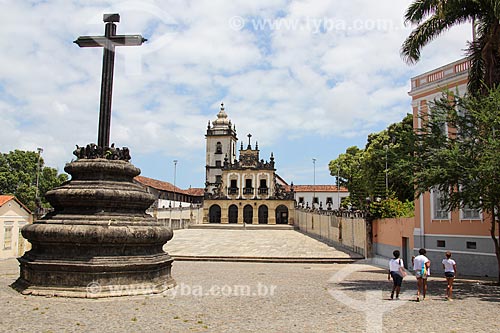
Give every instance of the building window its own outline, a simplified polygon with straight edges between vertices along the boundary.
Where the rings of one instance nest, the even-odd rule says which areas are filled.
[[[4,249],[11,249],[12,243],[12,226],[6,226],[4,230],[5,231],[4,244]]]
[[[319,198],[317,197],[313,197],[313,204],[319,204]]]
[[[232,194],[237,194],[238,190],[237,184],[237,180],[235,179],[234,179],[230,180],[229,194],[231,195]]]
[[[218,160],[216,162],[216,167],[220,168],[221,166],[222,168],[221,162],[222,161]]]
[[[222,154],[222,146],[221,142],[217,142],[216,145],[216,149],[215,153],[218,154]]]
[[[261,179],[260,182],[259,190],[259,194],[268,194],[268,189],[266,179]]]
[[[218,184],[222,183],[222,176],[220,175],[216,175],[216,183]]]
[[[437,247],[442,248],[446,247],[446,243],[445,240],[437,240]]]
[[[304,197],[299,197],[299,204],[304,204]]]
[[[467,241],[466,244],[466,248],[469,249],[476,249],[477,247],[476,242],[471,242]]]
[[[448,219],[449,217],[448,210],[444,207],[443,206],[442,201],[443,203],[442,197],[442,193],[438,190],[433,190],[432,192],[433,204],[433,218],[436,219]]]
[[[462,208],[461,213],[462,211],[462,219],[480,219],[480,211],[481,210],[472,208],[467,205],[466,205]]]
[[[326,200],[326,204],[333,204],[333,200],[332,197],[327,197]]]
[[[246,194],[253,194],[254,192],[254,190],[252,186],[252,179],[245,179],[245,188],[243,190],[245,195]]]

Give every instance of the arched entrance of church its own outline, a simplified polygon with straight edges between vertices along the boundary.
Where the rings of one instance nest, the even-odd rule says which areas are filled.
[[[243,215],[244,223],[247,223],[252,224],[253,220],[253,207],[250,205],[246,205],[244,208]]]
[[[212,205],[209,209],[209,223],[221,223],[221,210],[220,206],[215,204],[216,205]]]
[[[237,206],[233,204],[234,205],[229,206],[228,211],[228,222],[231,223],[237,223],[238,221],[238,208]]]
[[[265,205],[261,205],[258,210],[258,223],[261,224],[267,224],[268,222],[268,207]]]
[[[288,209],[287,207],[283,205],[279,205],[276,209],[276,224],[288,224]]]

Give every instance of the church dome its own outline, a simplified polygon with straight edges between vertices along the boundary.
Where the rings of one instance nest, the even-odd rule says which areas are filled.
[[[214,121],[212,123],[214,127],[226,126],[230,126],[231,125],[231,121],[230,120],[225,112],[224,105],[225,104],[221,103],[221,107],[219,112],[217,115],[217,119]]]

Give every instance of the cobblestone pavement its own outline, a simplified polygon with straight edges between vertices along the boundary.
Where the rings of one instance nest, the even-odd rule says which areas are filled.
[[[388,299],[390,286],[385,270],[366,264],[289,264],[206,262],[174,262],[172,272],[179,286],[160,295],[101,299],[71,299],[22,296],[8,286],[18,277],[17,261],[13,260],[0,261],[0,331],[6,332],[295,332],[500,332],[498,317],[500,306],[500,288],[487,281],[457,280],[455,291],[456,299],[452,302],[445,301],[443,296],[445,287],[444,277],[430,277],[428,301],[418,303],[414,301],[415,285],[414,277],[406,277],[403,286],[402,301],[392,301]]]
[[[274,257],[319,258],[350,258],[349,254],[345,253],[294,230],[234,230],[220,229],[216,230],[212,229],[184,229],[175,231],[173,239],[166,244],[165,249],[170,255],[197,256]]]

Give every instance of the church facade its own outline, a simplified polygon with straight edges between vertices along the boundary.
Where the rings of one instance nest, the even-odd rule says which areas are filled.
[[[216,120],[208,124],[206,136],[206,174],[203,223],[264,224],[293,224],[293,220],[295,205],[293,186],[287,186],[276,173],[274,157],[272,153],[268,161],[260,158],[257,142],[252,149],[251,134],[248,135],[248,144],[245,149],[241,143],[238,159],[236,150],[237,142],[236,128],[231,122],[226,113],[222,104]]]

